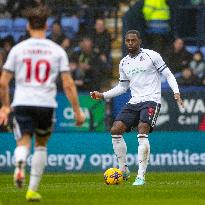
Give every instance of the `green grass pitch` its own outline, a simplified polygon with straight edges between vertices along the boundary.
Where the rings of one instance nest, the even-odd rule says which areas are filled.
[[[142,187],[131,186],[136,174],[132,174],[130,180],[120,185],[110,186],[104,184],[103,179],[103,173],[94,174],[90,173],[84,174],[80,173],[70,174],[71,173],[63,174],[48,174],[44,175],[39,191],[42,195],[43,199],[40,203],[29,203],[25,201],[25,196],[26,188],[22,190],[18,190],[13,186],[12,175],[0,174],[0,205],[23,205],[28,204],[51,205],[142,205],[205,205],[205,173],[199,172],[182,172],[177,173],[175,172],[165,173],[161,172],[155,173],[151,172],[147,174],[146,181],[146,185]]]

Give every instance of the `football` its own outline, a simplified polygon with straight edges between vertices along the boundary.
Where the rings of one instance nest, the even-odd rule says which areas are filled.
[[[104,173],[104,180],[107,185],[117,185],[121,183],[122,183],[123,179],[122,171],[117,168],[111,168],[107,169]]]

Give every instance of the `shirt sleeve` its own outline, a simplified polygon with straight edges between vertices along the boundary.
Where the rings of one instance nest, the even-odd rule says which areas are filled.
[[[60,72],[70,71],[69,62],[68,57],[65,51],[62,49],[61,55],[60,58],[60,70],[59,68]]]
[[[7,59],[4,65],[3,64],[3,69],[8,71],[13,72],[15,71],[15,63],[16,65],[15,61],[16,57],[15,56],[15,52],[14,48],[12,48],[8,55]]]
[[[160,72],[167,80],[169,85],[173,91],[175,93],[179,93],[179,90],[177,82],[174,76],[171,72],[169,68],[168,68],[166,64],[163,60],[160,54],[156,52],[154,52],[154,62],[153,62],[158,72]]]
[[[123,82],[124,81],[129,81],[129,80],[126,75],[124,71],[123,70],[122,65],[123,67],[123,62],[120,62],[119,67],[119,72],[120,76],[119,81]]]
[[[107,99],[115,97],[120,95],[126,92],[129,87],[129,82],[127,81],[120,81],[117,86],[116,86],[110,90],[107,90],[109,91],[103,93],[104,98]]]
[[[153,61],[154,65],[156,68],[158,72],[162,73],[162,71],[166,69],[167,68],[168,68],[166,64],[159,53],[155,52],[154,52],[153,56],[154,54],[154,60]]]
[[[162,72],[162,75],[166,78],[169,85],[175,94],[176,93],[180,93],[178,85],[176,79],[172,73],[171,72],[169,68],[166,69],[165,68]]]

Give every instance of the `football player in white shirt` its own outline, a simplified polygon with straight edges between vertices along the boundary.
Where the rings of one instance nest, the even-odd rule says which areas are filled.
[[[57,105],[55,98],[56,94],[56,79],[59,73],[60,74],[65,94],[73,107],[76,123],[79,127],[85,120],[85,115],[80,109],[76,88],[74,82],[69,73],[69,65],[67,55],[63,49],[51,40],[45,39],[46,35],[46,23],[48,12],[47,7],[35,7],[27,10],[28,24],[28,30],[31,37],[13,47],[9,54],[1,75],[0,82],[0,96],[2,104],[0,111],[0,124],[6,125],[8,121],[8,116],[11,110],[9,99],[9,83],[14,75],[16,84],[15,89],[14,98],[11,106],[14,112],[14,133],[17,144],[17,146],[14,152],[16,163],[16,168],[14,174],[14,181],[20,189],[23,185],[25,175],[24,171],[31,144],[31,137],[35,134],[35,150],[32,158],[31,167],[31,173],[29,186],[26,195],[26,200],[40,200],[41,196],[37,191],[47,160],[47,151],[46,147],[48,139],[51,134],[53,123],[53,116],[54,110]]]
[[[148,138],[148,135],[152,130],[155,125],[160,108],[161,92],[161,74],[165,77],[174,93],[175,100],[183,107],[183,102],[180,95],[177,83],[175,78],[159,54],[152,50],[144,49],[140,48],[141,40],[139,32],[135,30],[131,30],[126,33],[125,39],[125,43],[128,50],[129,54],[121,60],[119,67],[120,78],[117,86],[107,92],[101,93],[97,91],[90,92],[90,94],[93,99],[105,99],[114,97],[122,94],[126,92],[129,87],[131,91],[131,99],[123,108],[116,118],[111,129],[113,148],[118,159],[119,167],[122,170],[124,179],[128,179],[130,174],[129,170],[126,164],[126,157],[127,147],[122,135],[127,132],[136,127],[138,131],[138,163],[139,165],[137,177],[133,185],[141,186],[145,184],[145,175],[150,153],[150,146]]]

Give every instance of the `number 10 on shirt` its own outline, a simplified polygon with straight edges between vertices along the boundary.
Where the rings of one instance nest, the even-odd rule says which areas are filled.
[[[34,64],[36,65],[32,65],[32,59],[30,58],[25,58],[27,59],[23,59],[23,61],[26,65],[26,76],[25,81],[27,82],[31,82],[31,78],[33,74],[34,75],[34,79],[38,82],[40,83],[44,83],[48,80],[51,68],[50,64],[47,60],[43,59],[39,60]],[[40,73],[40,70],[43,66],[44,68],[44,73],[41,77]]]

